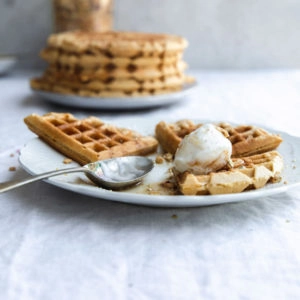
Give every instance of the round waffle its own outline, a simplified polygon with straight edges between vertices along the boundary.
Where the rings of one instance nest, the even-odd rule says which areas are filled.
[[[84,89],[97,90],[108,89],[118,91],[133,91],[141,89],[147,89],[145,90],[156,89],[160,89],[181,87],[184,83],[184,76],[177,75],[164,77],[158,79],[152,80],[139,80],[132,78],[119,79],[115,78],[110,78],[107,80],[95,80],[97,79],[89,80],[84,82],[77,80],[66,78],[56,78],[50,74],[46,73],[44,77],[52,84],[60,84],[70,88],[79,89]]]
[[[163,76],[170,76],[179,75],[183,72],[186,67],[186,63],[181,61],[176,64],[167,65],[163,65],[148,67],[139,67],[130,65],[126,68],[124,67],[118,67],[110,66],[110,68],[100,68],[89,69],[78,67],[60,66],[54,65],[50,65],[47,71],[48,74],[53,76],[58,79],[64,79],[81,81],[83,82],[96,79],[102,80],[106,80],[111,78],[124,79],[132,78],[140,80],[148,80],[157,79]]]
[[[67,86],[62,83],[58,82],[55,83],[48,81],[44,78],[37,78],[31,80],[30,84],[32,89],[54,92],[66,95],[76,95],[86,97],[136,97],[146,96],[153,95],[166,94],[178,91],[180,87],[157,89],[153,89],[149,90],[140,88],[139,90],[128,91],[122,90],[112,90],[107,88],[101,89],[88,89],[83,87],[79,89],[74,87]]]
[[[54,85],[58,84],[70,88],[79,90],[83,89],[88,90],[101,90],[105,89],[117,91],[125,91],[129,92],[143,89],[144,90],[150,90],[171,88],[180,88],[185,82],[185,76],[169,76],[154,80],[137,80],[132,78],[124,79],[116,79],[112,78],[106,81],[100,80],[91,80],[83,82],[76,80],[63,79],[63,78],[58,79],[46,73],[42,78],[42,80]]]
[[[57,63],[61,65],[73,67],[76,66],[84,67],[85,68],[104,67],[104,68],[113,66],[122,67],[127,67],[132,65],[137,67],[146,66],[150,66],[167,65],[175,63],[182,59],[182,53],[171,53],[165,56],[152,56],[144,57],[146,56],[131,57],[124,57],[108,56],[104,54],[98,53],[97,55],[92,53],[86,54],[82,54],[74,53],[56,49],[44,49],[40,52],[40,56],[46,61],[51,64]]]
[[[48,42],[47,42],[50,49],[55,49],[62,50],[74,53],[98,54],[102,54],[109,57],[134,57],[139,56],[148,57],[164,55],[168,53],[175,53],[183,51],[187,46],[187,42],[183,37],[166,34],[160,34],[136,32],[92,32],[72,31],[49,35]]]

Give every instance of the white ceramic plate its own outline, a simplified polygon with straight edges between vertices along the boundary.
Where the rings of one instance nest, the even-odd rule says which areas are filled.
[[[41,98],[56,104],[72,107],[82,108],[99,109],[123,110],[130,109],[137,109],[155,107],[169,105],[178,102],[182,100],[192,92],[195,88],[197,84],[187,84],[182,90],[168,94],[164,94],[151,96],[135,97],[119,97],[115,98],[111,97],[110,98],[92,97],[85,97],[73,95],[65,95],[57,93],[44,91],[40,90],[33,90],[34,94],[38,95]]]
[[[235,194],[195,196],[186,196],[154,195],[144,194],[146,187],[162,180],[167,173],[169,165],[157,165],[145,179],[144,183],[137,188],[126,191],[112,191],[103,189],[95,186],[82,174],[70,174],[49,178],[47,182],[67,190],[82,194],[112,201],[116,201],[141,205],[168,207],[191,207],[212,205],[260,198],[284,192],[292,188],[300,187],[300,138],[292,136],[282,132],[275,132],[281,134],[283,141],[278,150],[283,157],[285,165],[281,182],[273,184],[269,184],[265,187],[261,189]],[[65,157],[51,148],[39,139],[35,138],[28,143],[21,151],[20,160],[21,165],[31,174],[36,174],[57,169],[76,166],[76,162],[67,165],[63,163]],[[140,132],[144,134],[153,134],[155,124],[146,120],[128,120],[116,123],[119,126],[124,126]],[[274,132],[274,130],[268,129],[269,131]]]

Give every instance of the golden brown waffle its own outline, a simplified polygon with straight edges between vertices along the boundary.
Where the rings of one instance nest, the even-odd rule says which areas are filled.
[[[262,153],[276,149],[282,141],[281,137],[275,134],[272,134],[261,128],[255,126],[249,125],[245,125],[233,126],[227,123],[219,123],[218,126],[224,129],[228,132],[230,140],[233,146],[232,151],[232,156],[237,157],[248,156],[257,154]]]
[[[158,67],[161,65],[168,65],[176,63],[182,59],[182,53],[169,54],[165,56],[161,56],[157,57],[153,56],[147,57],[142,56],[134,57],[122,57],[108,56],[104,54],[99,53],[95,54],[78,54],[61,50],[45,48],[40,53],[41,58],[42,58],[50,64],[57,64],[59,65],[77,68],[100,68],[109,69],[117,67],[122,67],[126,68],[135,67],[151,67],[155,66]]]
[[[61,80],[62,79],[70,81],[76,81],[85,82],[91,80],[125,79],[148,80],[156,80],[160,78],[165,77],[180,76],[186,67],[186,64],[181,61],[175,64],[155,66],[143,67],[134,67],[133,65],[126,68],[124,67],[116,67],[118,66],[107,68],[100,67],[88,68],[81,68],[66,66],[58,66],[54,64],[50,65],[47,70],[47,73],[57,80]]]
[[[44,77],[48,82],[55,84],[59,84],[69,88],[77,89],[96,90],[100,90],[107,89],[117,91],[133,91],[142,89],[145,90],[157,89],[174,88],[181,87],[184,83],[185,77],[178,75],[164,77],[154,80],[139,80],[132,78],[119,79],[113,78],[109,78],[106,80],[99,80],[95,79],[82,82],[78,80],[66,78],[55,78],[50,74],[46,73]]]
[[[99,160],[130,155],[146,155],[155,151],[158,144],[156,139],[150,136],[143,136],[131,130],[107,124],[95,117],[91,117],[81,120],[76,119],[74,116],[68,113],[49,113],[42,116],[34,114],[27,116],[24,120],[29,129],[35,133],[43,140],[58,151],[82,165]]]
[[[149,57],[165,55],[169,53],[175,53],[182,52],[187,46],[187,41],[183,38],[175,35],[132,32],[93,32],[71,31],[50,35],[47,42],[49,50],[50,49],[62,50],[78,54],[102,54],[108,57],[144,57],[151,56]]]
[[[54,92],[66,95],[74,95],[86,97],[105,97],[109,98],[122,97],[139,97],[153,95],[167,94],[179,91],[182,87],[177,87],[157,89],[145,89],[141,88],[137,90],[112,90],[107,87],[95,89],[91,89],[83,86],[79,89],[78,87],[74,86],[65,85],[61,82],[52,80],[50,81],[45,78],[35,78],[30,81],[31,88],[37,90],[47,91]]]
[[[164,152],[174,155],[180,143],[184,136],[190,133],[196,129],[197,125],[192,121],[187,119],[185,120],[181,120],[173,123],[169,123],[162,121],[157,124],[155,128],[155,134]]]
[[[272,134],[261,128],[250,125],[233,126],[227,123],[217,123],[216,125],[220,127],[226,131],[232,144],[232,157],[240,157],[253,155],[276,149],[282,141],[280,136]],[[173,123],[167,123],[163,121],[157,124],[155,130],[156,136],[164,151],[174,155],[179,144],[186,134],[190,133],[200,126],[202,124],[196,124],[190,120],[181,120]]]
[[[185,195],[198,195],[239,193],[251,189],[257,189],[263,187],[269,182],[276,182],[280,180],[280,174],[283,168],[283,160],[277,151],[273,151],[242,158],[237,158],[233,159],[233,165],[232,169],[217,172],[213,172],[207,175],[197,175],[187,172],[179,174],[175,174],[180,192]]]

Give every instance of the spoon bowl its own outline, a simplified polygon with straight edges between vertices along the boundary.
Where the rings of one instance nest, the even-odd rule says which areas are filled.
[[[142,178],[152,170],[154,166],[154,164],[152,160],[146,157],[138,156],[126,156],[128,157],[123,157],[94,162],[83,166],[89,170],[86,174],[88,178],[96,184],[96,185],[111,189],[120,189],[136,184],[142,180]]]
[[[2,193],[21,186],[43,179],[69,173],[84,172],[89,179],[98,186],[109,189],[116,190],[122,189],[138,183],[153,169],[154,165],[153,161],[150,158],[141,156],[128,156],[126,157],[121,157],[98,161],[90,163],[84,166],[69,168],[47,172],[42,174],[36,175],[20,181],[8,182],[0,183],[0,193]]]

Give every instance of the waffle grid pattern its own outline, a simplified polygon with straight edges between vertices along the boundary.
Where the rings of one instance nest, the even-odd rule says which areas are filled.
[[[247,125],[242,125],[235,127],[232,126],[226,123],[221,123],[217,125],[224,129],[228,132],[229,136],[229,139],[233,145],[250,139],[254,139],[267,135],[267,132],[259,128],[253,126]]]
[[[79,120],[70,114],[58,113],[50,113],[43,116],[39,116],[34,114],[27,117],[24,120],[28,127],[47,143],[65,155],[81,164],[85,164],[93,161],[129,155],[146,155],[155,151],[157,147],[157,140],[150,136],[144,136],[132,130],[124,128],[120,128],[103,122],[99,119],[95,117],[91,117]]]
[[[215,124],[225,131],[225,136],[231,141],[233,150],[232,155],[234,157],[242,157],[270,151],[278,147],[282,140],[279,136],[269,133],[261,128],[250,125],[245,125],[233,126],[228,123],[223,122]],[[197,124],[190,120],[180,120],[174,123],[170,123],[160,122],[156,127],[156,136],[166,152],[170,152],[173,156],[177,148],[183,137],[201,126],[201,123]]]
[[[71,121],[60,119],[49,119],[50,123],[56,127],[64,133],[84,146],[98,153],[102,151],[108,150],[118,145],[121,145],[133,139],[134,139],[134,135],[127,129],[127,134],[122,133],[121,129],[118,130],[117,127],[109,126],[98,120],[92,118],[87,121]]]

